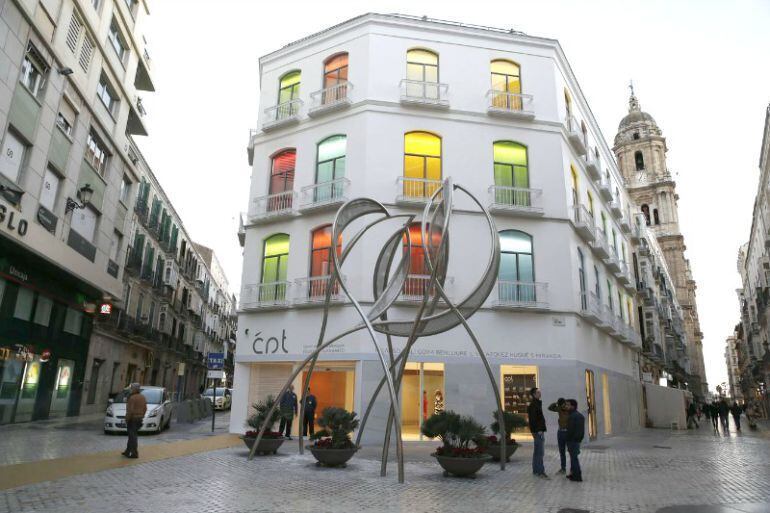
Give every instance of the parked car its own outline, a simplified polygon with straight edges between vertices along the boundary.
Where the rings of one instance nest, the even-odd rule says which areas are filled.
[[[139,432],[151,432],[158,433],[170,427],[173,408],[169,393],[164,387],[150,386],[141,386],[140,393],[145,397],[147,404],[147,410]],[[113,399],[111,399],[105,414],[104,427],[105,434],[118,433],[127,433],[125,418],[126,402],[130,394],[130,389],[126,388]]]
[[[222,387],[216,387],[216,401],[214,405],[214,409],[221,410],[231,409],[232,395],[230,389]],[[204,391],[203,396],[206,399],[210,401],[214,401],[214,388],[209,388]]]

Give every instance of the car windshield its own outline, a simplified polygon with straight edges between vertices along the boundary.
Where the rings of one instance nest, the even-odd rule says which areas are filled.
[[[220,387],[216,388],[216,395],[219,396],[224,396],[225,394],[226,389],[224,388],[218,388]],[[210,388],[205,390],[204,395],[207,396],[213,396],[214,394],[214,388]]]
[[[162,403],[162,389],[140,389],[140,393],[144,396],[148,404],[158,404]],[[114,398],[114,403],[125,403],[130,395],[130,390],[125,390],[120,393]]]

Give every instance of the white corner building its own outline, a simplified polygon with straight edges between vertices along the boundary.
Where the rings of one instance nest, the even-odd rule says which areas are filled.
[[[258,128],[249,134],[248,155],[252,170],[249,205],[239,234],[245,251],[239,307],[231,432],[244,432],[251,404],[278,391],[294,369],[317,345],[332,249],[330,227],[338,207],[351,198],[372,197],[393,212],[421,214],[427,198],[446,177],[469,189],[493,215],[503,251],[497,287],[470,321],[491,363],[506,411],[525,413],[530,387],[541,387],[546,405],[560,397],[577,399],[592,439],[637,429],[643,424],[636,289],[632,266],[633,209],[614,159],[558,42],[511,31],[398,15],[365,14],[295,42],[260,58],[260,105]],[[405,438],[417,440],[423,419],[443,407],[490,422],[496,405],[483,365],[464,329],[419,339],[410,356],[400,398]],[[366,331],[358,331],[323,351],[310,387],[321,409],[334,404],[363,413],[382,374],[382,366]],[[451,299],[463,298],[476,286],[486,265],[491,242],[481,215],[467,200],[459,198],[450,228],[450,255],[446,286]],[[379,252],[394,226],[370,233],[345,262],[342,274],[350,291],[366,308],[372,304],[372,272]],[[428,275],[419,249],[412,248],[410,275],[390,318],[414,318]],[[341,289],[333,290],[327,337],[361,322]],[[381,441],[389,402],[380,394],[363,441]],[[556,429],[556,415],[546,415],[551,431]],[[299,395],[304,372],[294,383]],[[406,340],[395,338],[394,345],[402,348]]]

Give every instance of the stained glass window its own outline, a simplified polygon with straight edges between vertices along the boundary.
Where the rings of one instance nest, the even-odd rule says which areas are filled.
[[[496,189],[496,203],[521,206],[531,206],[531,201],[529,190],[517,190],[521,189],[528,189],[529,185],[528,176],[527,148],[519,143],[508,141],[498,141],[493,144],[494,166],[494,182],[496,186],[516,189]]]
[[[498,288],[500,300],[510,302],[535,301],[534,272],[534,263],[532,251],[532,237],[527,233],[516,230],[505,230],[500,233],[501,257]]]
[[[405,197],[424,198],[430,197],[440,185],[441,175],[441,138],[428,132],[409,132],[405,136],[404,173],[404,193]]]
[[[298,114],[299,110],[299,105],[292,101],[299,98],[300,88],[301,72],[297,70],[287,73],[281,77],[279,84],[278,108],[276,110],[276,119],[279,120]]]
[[[296,154],[296,149],[285,149],[273,156],[271,164],[271,172],[269,188],[269,193],[270,197],[267,207],[269,211],[281,210],[291,208],[292,204],[292,194],[281,194],[292,191],[295,172]]]
[[[407,67],[406,78],[408,82],[406,92],[407,96],[430,99],[439,99],[439,89],[437,85],[432,85],[439,82],[438,54],[424,49],[412,49],[407,52]]]
[[[495,60],[491,62],[491,87],[494,92],[492,97],[493,107],[500,108],[511,110],[522,110],[521,89],[520,67],[515,63],[507,60]]]
[[[286,289],[285,283],[287,279],[287,273],[289,250],[289,234],[276,234],[271,236],[264,241],[262,280],[263,287],[260,288],[260,301],[279,300],[285,299]]]
[[[324,92],[322,100],[324,104],[345,98],[347,93],[348,69],[348,53],[342,53],[331,57],[324,63]]]

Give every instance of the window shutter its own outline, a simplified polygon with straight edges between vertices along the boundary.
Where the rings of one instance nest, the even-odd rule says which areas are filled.
[[[79,61],[80,66],[84,72],[87,72],[89,67],[94,47],[94,43],[92,39],[87,35],[84,39],[80,54]]]
[[[70,22],[67,34],[66,41],[67,46],[68,46],[74,55],[76,51],[80,34],[82,27],[82,23],[77,14],[73,12]]]

